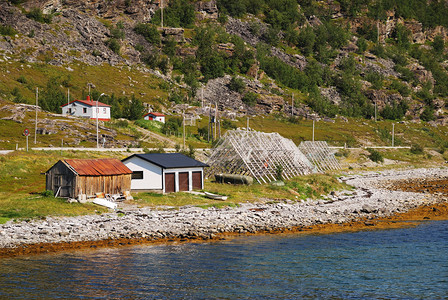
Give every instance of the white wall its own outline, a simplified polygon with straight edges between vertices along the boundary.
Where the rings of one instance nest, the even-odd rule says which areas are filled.
[[[74,102],[62,107],[62,114],[65,115],[70,115],[74,116],[91,118],[92,119],[96,119],[96,106],[89,106],[85,104],[78,102]],[[99,106],[98,109],[99,113],[98,114],[98,118],[101,119],[105,119],[109,120],[110,118],[110,107],[103,107]],[[86,108],[86,112],[84,112],[84,108]],[[71,113],[69,113],[69,109],[71,109]]]
[[[165,117],[163,116],[157,116],[155,117],[151,120],[157,121],[163,123],[165,123]],[[146,120],[150,120],[150,117],[153,118],[149,115],[148,115],[143,118]]]
[[[162,168],[161,168],[142,159],[137,157],[133,157],[123,162],[131,171],[143,171],[143,179],[131,179],[131,190],[163,190],[162,177]]]

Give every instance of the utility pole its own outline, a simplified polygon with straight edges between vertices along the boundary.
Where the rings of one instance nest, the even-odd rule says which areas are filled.
[[[249,116],[247,116],[247,125],[246,129],[248,129],[245,131],[249,131]]]
[[[185,113],[183,110],[183,147],[185,150],[186,145],[185,147]]]
[[[210,138],[211,126],[211,105],[207,108],[209,108],[209,121],[208,128],[207,137],[207,141],[210,142]]]
[[[312,140],[314,143],[315,137],[315,120],[313,120],[313,124],[312,135]]]
[[[392,123],[392,128],[393,126],[392,131],[392,147],[394,147],[394,125],[396,124]]]
[[[204,105],[203,90],[203,87],[201,87],[201,106],[203,109]]]
[[[218,103],[216,102],[215,110],[214,129],[214,139],[216,139],[217,134],[216,129],[217,131],[216,125],[217,127],[218,117]]]
[[[379,45],[380,41],[380,32],[379,19],[377,22],[377,42]]]
[[[292,92],[291,107],[291,115],[294,116],[294,95]]]
[[[377,122],[377,101],[375,98],[375,122]]]
[[[98,126],[99,128],[98,121],[99,109],[98,104],[99,100],[101,97],[102,96],[106,94],[102,93],[98,98],[96,102],[96,136],[97,134],[96,139],[97,147],[95,148],[99,148],[99,133]]]
[[[163,0],[161,0],[160,4],[161,10],[161,28],[163,29],[164,26],[163,21]]]
[[[36,100],[35,117],[35,129],[34,140],[34,144],[38,143],[37,142],[37,125],[38,109],[38,87],[36,87]]]
[[[70,91],[68,87],[67,98],[67,106],[69,104],[70,100]]]

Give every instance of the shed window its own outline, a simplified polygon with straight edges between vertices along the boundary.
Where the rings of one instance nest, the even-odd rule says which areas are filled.
[[[83,113],[86,114],[87,112],[87,108],[83,108]]]
[[[143,179],[143,171],[133,171],[132,175],[131,176],[132,179]]]

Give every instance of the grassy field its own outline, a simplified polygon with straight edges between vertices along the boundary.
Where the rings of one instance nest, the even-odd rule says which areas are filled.
[[[35,91],[37,86],[41,92],[45,88],[49,78],[56,77],[64,81],[65,85],[70,86],[71,99],[81,99],[82,93],[88,91],[88,83],[92,83],[100,91],[110,95],[114,94],[118,96],[124,95],[129,96],[133,95],[145,102],[154,104],[165,105],[168,98],[168,90],[162,83],[163,81],[153,75],[143,73],[134,67],[123,66],[121,67],[115,67],[108,64],[104,64],[99,66],[91,66],[80,62],[60,67],[42,63],[23,63],[11,60],[9,64],[0,64],[0,74],[8,74],[8,76],[3,76],[0,82],[0,95],[3,94],[3,99],[13,100],[12,90],[17,89],[29,105],[35,103]]]
[[[45,177],[44,172],[60,159],[67,158],[93,158],[110,157],[125,158],[128,154],[63,151],[62,156],[59,151],[47,152],[29,152],[17,151],[0,157],[0,223],[10,219],[20,219],[41,218],[49,215],[60,216],[68,216],[100,213],[104,211],[101,207],[90,204],[68,204],[64,199],[42,196],[45,189]],[[202,196],[185,193],[180,193],[164,195],[153,193],[143,193],[135,194],[135,199],[132,203],[141,206],[170,206],[197,205],[201,207],[235,205],[240,202],[270,201],[288,199],[293,201],[310,198],[315,198],[330,191],[346,188],[331,175],[309,175],[288,181],[285,186],[261,185],[257,184],[250,186],[241,185],[237,186],[225,184],[219,184],[209,181],[205,181],[205,190],[216,193],[228,195],[229,199],[224,202],[209,199]]]
[[[334,176],[322,174],[312,175],[294,178],[285,182],[285,186],[277,186],[269,184],[239,185],[222,184],[213,182],[210,180],[206,181],[204,190],[210,192],[229,196],[227,200],[223,201],[212,200],[204,196],[187,193],[178,193],[165,195],[154,193],[140,193],[135,195],[136,201],[134,202],[140,206],[158,206],[163,205],[177,207],[175,206],[192,205],[203,207],[215,206],[213,207],[233,206],[243,202],[278,201],[290,200],[295,201],[310,199],[315,199],[322,195],[349,187],[337,181]]]

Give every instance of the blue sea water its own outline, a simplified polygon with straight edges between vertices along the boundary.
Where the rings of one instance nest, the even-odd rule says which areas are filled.
[[[188,299],[417,299],[448,299],[448,221],[426,222],[415,228],[320,235],[289,234],[285,235],[250,236],[217,242],[135,246],[119,248],[77,251],[35,256],[0,259],[0,299]]]

